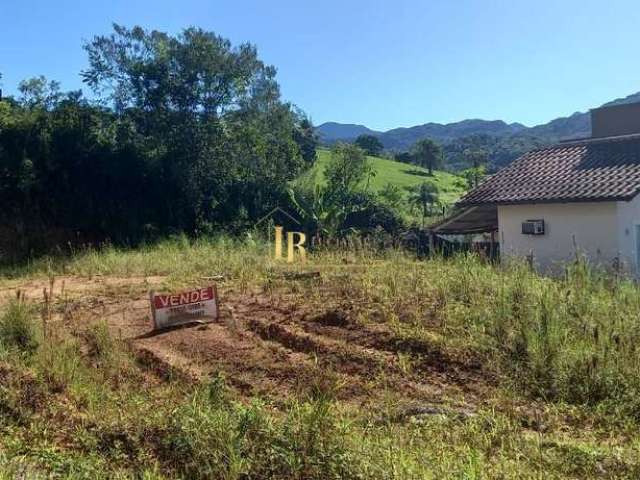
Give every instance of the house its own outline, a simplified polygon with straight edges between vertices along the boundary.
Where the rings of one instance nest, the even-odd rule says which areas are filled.
[[[640,103],[599,108],[591,111],[592,129],[591,138],[563,142],[527,153],[473,189],[457,203],[457,214],[433,227],[435,232],[442,234],[492,232],[498,239],[502,259],[530,256],[540,271],[550,270],[575,257],[576,253],[585,255],[594,265],[623,267],[638,276],[640,271]]]

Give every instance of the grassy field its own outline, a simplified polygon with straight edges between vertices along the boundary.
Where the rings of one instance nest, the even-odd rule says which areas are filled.
[[[224,238],[193,242],[181,238],[129,252],[112,248],[85,252],[68,259],[42,259],[20,269],[4,270],[0,280],[0,478],[271,478],[290,479],[365,478],[396,479],[441,478],[639,478],[640,410],[639,345],[640,289],[630,282],[601,275],[580,264],[571,266],[562,279],[541,278],[520,265],[498,268],[472,256],[418,261],[400,250],[313,252],[306,263],[291,266],[272,260],[268,246],[255,240],[236,241]],[[217,277],[223,316],[214,324],[149,335],[148,289],[171,290],[203,284]],[[295,276],[311,270],[320,276]]]
[[[413,187],[417,186],[424,182],[432,183],[438,186],[442,203],[453,204],[466,190],[466,180],[452,173],[441,171],[434,171],[433,176],[429,176],[427,170],[419,167],[382,158],[368,156],[376,175],[371,179],[370,186],[373,191],[379,191],[390,183],[399,187],[406,193]],[[329,150],[319,149],[318,154],[318,159],[313,169],[310,173],[317,181],[323,181],[322,173],[330,155]]]

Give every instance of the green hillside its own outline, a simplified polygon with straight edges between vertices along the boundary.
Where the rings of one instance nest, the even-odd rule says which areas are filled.
[[[442,203],[451,204],[461,197],[466,188],[466,182],[463,178],[448,172],[440,171],[435,171],[433,176],[429,176],[426,169],[412,165],[377,157],[369,157],[376,175],[370,180],[370,187],[375,191],[379,191],[389,183],[400,186],[407,195],[411,188],[424,182],[434,183],[438,186],[440,193],[440,199]],[[312,175],[317,181],[323,181],[323,173],[330,156],[330,151],[322,149],[318,151],[318,159],[312,170],[305,175]]]

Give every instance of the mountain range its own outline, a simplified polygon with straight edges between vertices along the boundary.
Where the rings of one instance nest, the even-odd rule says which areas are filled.
[[[509,123],[499,120],[490,121],[478,119],[470,119],[448,124],[430,123],[403,128],[397,128],[386,131],[375,131],[363,125],[328,122],[317,126],[316,131],[322,143],[328,145],[340,141],[351,142],[360,135],[367,134],[377,136],[386,149],[392,152],[408,151],[416,141],[425,138],[430,138],[442,144],[446,154],[447,150],[455,152],[459,150],[457,146],[473,137],[482,136],[490,153],[490,162],[497,166],[507,163],[528,148],[568,139],[589,137],[591,133],[590,113],[577,112],[569,116],[556,119],[544,124],[528,127],[520,123]],[[640,92],[608,102],[602,106],[640,102]]]

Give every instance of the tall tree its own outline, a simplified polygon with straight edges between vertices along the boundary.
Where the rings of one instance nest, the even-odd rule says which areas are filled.
[[[431,139],[425,138],[415,143],[412,152],[416,162],[421,166],[428,169],[429,174],[432,175],[434,169],[442,165],[443,161],[441,147]]]
[[[296,128],[294,134],[294,138],[300,150],[303,159],[306,165],[309,166],[313,164],[317,158],[317,154],[316,151],[319,144],[319,140],[312,122],[301,112],[297,112],[297,119]]]
[[[304,147],[307,157],[311,154],[309,146],[296,143],[296,116],[290,105],[281,102],[274,68],[263,63],[257,56],[256,48],[248,43],[234,48],[229,41],[213,33],[190,27],[175,37],[161,32],[114,25],[114,34],[98,36],[86,44],[90,66],[83,74],[86,83],[132,125],[137,144],[143,148],[150,164],[157,172],[157,202],[165,220],[174,227],[194,232],[256,214],[270,206],[305,164],[299,150]]]
[[[313,128],[303,115],[281,100],[274,68],[260,62],[254,46],[245,44],[235,47],[216,34],[191,27],[176,36],[115,25],[112,35],[94,37],[85,47],[89,55],[89,68],[82,73],[97,101],[87,102],[79,92],[61,92],[57,83],[38,77],[20,83],[18,99],[8,97],[0,102],[0,224],[4,233],[0,241],[0,252],[34,253],[71,241],[86,242],[109,240],[129,243],[173,232],[199,233],[220,229],[241,229],[285,199],[288,182],[316,157]]]
[[[38,107],[47,109],[51,109],[61,100],[62,96],[59,82],[55,81],[48,81],[44,76],[40,76],[21,81],[18,87],[20,94],[20,100],[23,105],[28,108]]]
[[[372,173],[372,168],[363,150],[357,146],[343,143],[338,143],[333,148],[331,152],[330,160],[325,169],[325,176],[328,190],[335,196],[345,198],[355,191]]]
[[[439,198],[438,193],[439,191],[437,186],[429,182],[423,182],[411,192],[409,199],[411,203],[417,206],[421,209],[422,225],[424,228],[426,217],[431,213],[433,205],[437,202]]]
[[[369,155],[373,156],[377,156],[383,151],[384,147],[380,140],[376,137],[372,135],[364,134],[357,137],[354,144],[359,147],[363,150]]]
[[[486,169],[486,165],[488,161],[488,152],[482,148],[466,148],[463,153],[466,162],[469,166],[469,168],[466,172],[470,187],[476,187],[485,174]]]

